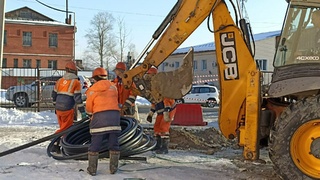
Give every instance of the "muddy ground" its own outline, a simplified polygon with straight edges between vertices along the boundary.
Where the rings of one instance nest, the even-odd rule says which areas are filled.
[[[186,127],[172,126],[170,130],[170,142],[169,147],[171,151],[185,151],[201,153],[207,156],[219,159],[227,159],[231,161],[238,169],[239,173],[239,179],[259,179],[278,180],[280,179],[273,169],[273,165],[268,156],[268,150],[265,148],[260,150],[260,159],[256,161],[248,161],[243,159],[242,153],[242,149],[237,144],[236,140],[228,140],[222,136],[219,130],[218,130],[213,127]],[[146,128],[149,130],[145,130],[147,134],[153,134],[152,128]],[[226,170],[230,168],[229,166],[224,166]]]

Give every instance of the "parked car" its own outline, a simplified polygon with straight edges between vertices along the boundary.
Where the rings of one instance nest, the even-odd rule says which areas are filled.
[[[12,86],[8,88],[5,95],[7,100],[13,101],[16,106],[19,107],[29,107],[38,102],[38,81],[35,81],[30,84],[23,85],[19,86]],[[41,89],[40,100],[42,102],[52,102],[52,100],[51,95],[54,88],[56,81],[62,76],[48,76],[50,77],[46,77],[40,78],[40,84],[41,82],[40,91]],[[85,90],[86,92],[87,88],[91,86],[91,83],[89,79],[85,76],[78,76],[80,80],[82,88],[81,90],[83,102],[84,101],[86,100]]]
[[[215,106],[220,103],[219,95],[219,91],[217,88],[217,87],[210,85],[193,85],[191,91],[181,99],[178,99],[177,98],[176,103],[185,103],[196,104],[200,104],[204,106],[213,108]]]

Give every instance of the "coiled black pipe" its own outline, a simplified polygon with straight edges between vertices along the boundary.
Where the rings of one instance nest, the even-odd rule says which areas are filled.
[[[60,137],[54,138],[48,146],[47,151],[48,156],[58,160],[76,159],[79,160],[87,160],[87,155],[89,144],[90,146],[91,136],[89,130],[89,125],[90,121],[86,121],[76,125],[77,126],[74,130],[63,135],[60,141]],[[120,123],[121,127],[121,133],[119,137],[120,151],[120,158],[122,158],[134,155],[139,154],[152,150],[156,145],[156,141],[151,137],[143,132],[143,127],[138,123],[136,119],[127,117],[121,117]],[[109,158],[108,144],[108,140],[104,140],[99,154],[99,158]],[[59,141],[62,148],[61,154],[60,155],[50,152],[55,142]]]

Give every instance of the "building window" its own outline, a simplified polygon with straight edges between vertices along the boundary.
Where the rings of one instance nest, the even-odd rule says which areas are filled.
[[[256,61],[258,65],[260,70],[267,70],[267,60],[265,59],[257,59]]]
[[[176,69],[179,68],[179,64],[180,66],[179,62],[175,62],[175,67]]]
[[[18,68],[18,59],[14,59],[14,68]]]
[[[7,66],[7,58],[3,58],[2,64],[2,68],[6,68]]]
[[[23,67],[26,68],[31,68],[31,59],[23,59]]]
[[[32,44],[32,32],[23,32],[23,45],[26,46],[31,46]]]
[[[49,33],[49,47],[57,47],[58,43],[57,40],[58,42],[58,37],[57,33]]]
[[[8,31],[4,30],[4,35],[3,40],[5,42],[3,42],[5,46],[7,43],[7,32]]]
[[[36,66],[37,68],[41,68],[41,60],[37,59],[36,62]]]
[[[48,68],[52,68],[53,70],[57,70],[57,60],[49,60],[48,63]]]
[[[202,60],[201,63],[201,69],[202,71],[206,71],[207,69],[207,60]]]
[[[198,65],[196,60],[194,60],[193,63],[193,69],[195,72],[198,68]]]

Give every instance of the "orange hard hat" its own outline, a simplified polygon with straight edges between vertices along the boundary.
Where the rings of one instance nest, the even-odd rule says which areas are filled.
[[[118,62],[116,65],[115,69],[117,69],[125,71],[126,69],[126,64],[123,62]]]
[[[77,71],[77,69],[76,65],[73,61],[69,61],[66,65],[65,68],[73,71]]]
[[[101,67],[99,67],[95,69],[92,74],[92,77],[99,76],[107,76],[108,75],[107,71],[103,68]]]
[[[157,68],[153,67],[151,67],[147,72],[147,74],[157,74],[158,70],[157,72]]]

